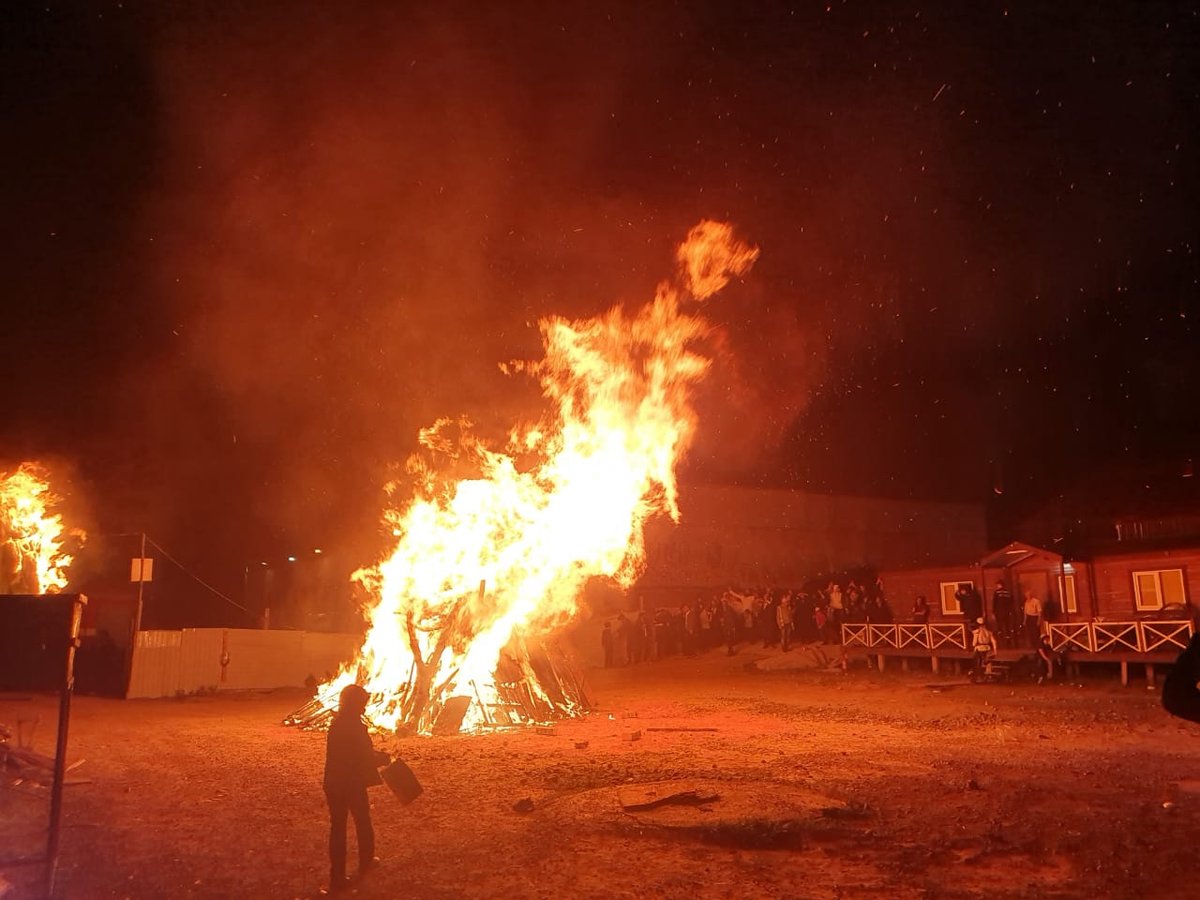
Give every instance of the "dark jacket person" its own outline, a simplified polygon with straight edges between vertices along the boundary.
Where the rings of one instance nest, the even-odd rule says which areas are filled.
[[[346,859],[347,815],[353,816],[359,853],[359,875],[363,874],[378,862],[374,854],[374,835],[366,787],[381,783],[377,767],[389,761],[387,754],[375,751],[362,718],[369,698],[367,692],[358,684],[349,684],[341,691],[338,710],[327,736],[327,749],[323,783],[331,819],[329,845],[331,868],[330,892],[338,892],[346,883]]]

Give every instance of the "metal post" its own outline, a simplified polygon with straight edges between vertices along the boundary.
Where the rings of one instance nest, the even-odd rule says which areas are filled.
[[[143,595],[145,579],[145,559],[146,535],[143,531],[140,535],[141,541],[140,545],[138,589],[136,604],[133,618],[131,624],[128,659],[126,670],[126,697],[128,696],[132,683],[132,675],[138,635],[140,630],[143,610]]]
[[[65,776],[68,729],[74,681],[73,667],[75,654],[79,641],[82,607],[86,600],[81,594],[72,598],[71,617],[66,643],[65,664],[63,679],[60,689],[60,701],[53,784],[51,790],[51,802],[47,854],[47,897],[53,896],[59,846],[63,785]]]
[[[146,558],[145,554],[146,550],[146,534],[142,531],[141,536],[140,551],[138,592],[136,609],[134,623],[134,633],[136,641],[136,634],[140,631],[143,609],[144,584],[146,580],[145,563]]]

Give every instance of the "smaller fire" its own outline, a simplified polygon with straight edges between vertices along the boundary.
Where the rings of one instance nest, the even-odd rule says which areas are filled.
[[[51,491],[46,470],[37,462],[24,462],[14,472],[0,472],[0,594],[33,594],[56,593],[67,586],[66,571],[74,558],[64,551],[63,540],[65,530],[61,515],[52,511],[60,500]],[[71,531],[71,535],[81,541],[86,536],[80,531]]]

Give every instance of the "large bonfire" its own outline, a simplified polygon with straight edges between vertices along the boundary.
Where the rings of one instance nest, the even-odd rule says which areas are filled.
[[[60,592],[67,584],[67,570],[73,558],[64,550],[65,530],[61,515],[53,511],[59,501],[49,486],[49,477],[45,469],[37,463],[24,462],[13,472],[0,472],[0,594],[39,594]],[[82,541],[83,532],[71,532],[72,537]]]
[[[705,300],[751,266],[759,251],[735,239],[729,225],[705,220],[693,228],[678,251],[679,274],[675,282],[661,283],[652,302],[631,314],[618,306],[592,319],[545,318],[540,324],[545,354],[541,361],[515,364],[510,370],[537,377],[549,408],[539,422],[515,426],[503,448],[493,448],[473,434],[468,420],[441,420],[419,434],[424,452],[409,460],[412,501],[384,513],[398,543],[388,559],[355,575],[372,597],[368,632],[356,659],[320,689],[312,708],[328,712],[344,684],[358,680],[372,695],[367,717],[378,727],[431,731],[446,710],[456,708],[452,727],[465,730],[514,722],[542,720],[581,712],[582,694],[545,651],[545,638],[573,618],[586,581],[599,576],[629,588],[645,562],[643,524],[661,513],[680,519],[675,467],[691,442],[698,422],[690,401],[691,387],[704,376],[710,363],[695,347],[710,328],[704,318],[681,311],[684,302]]]

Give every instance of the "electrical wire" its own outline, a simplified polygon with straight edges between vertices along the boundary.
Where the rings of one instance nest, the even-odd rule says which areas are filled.
[[[159,544],[142,532],[135,533],[124,533],[107,535],[111,537],[144,537],[146,542],[157,550],[169,561],[174,564],[177,568],[211,593],[233,606],[250,615],[250,610],[211,585],[195,574],[173,557]]]

